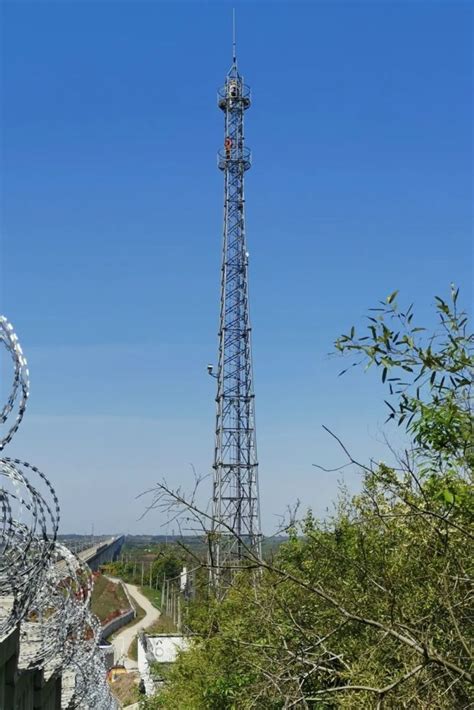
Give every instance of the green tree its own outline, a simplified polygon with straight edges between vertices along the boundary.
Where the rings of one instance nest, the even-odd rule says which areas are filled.
[[[152,575],[154,579],[158,578],[158,584],[161,589],[163,578],[170,579],[177,577],[181,572],[185,560],[185,556],[177,550],[171,549],[166,549],[166,546],[165,549],[161,550],[153,563],[152,570]]]

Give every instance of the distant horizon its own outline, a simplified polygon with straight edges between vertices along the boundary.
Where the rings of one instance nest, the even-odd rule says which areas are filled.
[[[132,537],[143,538],[165,538],[175,540],[179,540],[189,538],[204,538],[205,534],[199,535],[200,534],[188,535],[176,535],[154,534],[128,534],[121,532],[109,533],[104,533],[91,535],[86,533],[59,533],[57,537],[60,538],[76,537],[87,538],[115,537],[123,535],[126,538]],[[282,533],[274,535],[263,535],[263,537],[268,538],[272,537],[276,539],[280,537],[287,538],[289,534]]]

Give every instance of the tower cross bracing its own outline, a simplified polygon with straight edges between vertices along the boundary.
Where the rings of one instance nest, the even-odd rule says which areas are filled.
[[[224,172],[224,214],[219,335],[219,353],[217,375],[215,450],[213,468],[213,530],[211,550],[211,562],[215,579],[221,579],[226,570],[241,564],[250,549],[255,553],[260,554],[261,540],[254,396],[248,290],[248,254],[246,245],[245,224],[244,175],[251,165],[251,154],[244,141],[244,113],[250,106],[250,91],[238,71],[234,53],[233,64],[218,95],[218,105],[225,115],[224,146],[218,153],[218,167]]]

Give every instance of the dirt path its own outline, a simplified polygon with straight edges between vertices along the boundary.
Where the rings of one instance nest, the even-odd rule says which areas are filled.
[[[110,641],[114,648],[115,663],[123,663],[127,669],[137,669],[137,662],[127,657],[130,645],[138,632],[152,625],[160,617],[160,611],[155,607],[151,603],[138,589],[135,585],[123,583],[131,597],[143,608],[146,613],[145,617],[136,623],[118,632],[114,638]],[[121,580],[110,577],[112,581],[117,582]]]

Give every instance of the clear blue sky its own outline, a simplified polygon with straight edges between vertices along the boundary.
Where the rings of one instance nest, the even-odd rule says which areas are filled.
[[[323,423],[334,429],[357,455],[383,457],[384,392],[375,377],[354,371],[339,379],[340,361],[326,357],[334,339],[396,287],[427,321],[435,293],[448,293],[451,280],[460,285],[464,306],[470,304],[472,273],[471,229],[472,5],[467,2],[190,2],[10,2],[2,0],[2,194],[1,309],[14,323],[31,365],[32,387],[28,414],[9,452],[37,464],[49,475],[61,498],[64,531],[98,531],[163,532],[161,514],[136,522],[144,505],[133,497],[160,478],[190,487],[192,462],[202,474],[210,470],[213,445],[215,383],[206,374],[206,364],[216,360],[223,181],[214,157],[223,140],[223,118],[214,101],[230,64],[231,7],[237,7],[239,64],[255,98],[246,121],[247,142],[254,152],[254,166],[247,176],[247,217],[263,523],[269,533],[287,504],[298,498],[322,515],[336,494],[337,474],[321,474],[311,464],[338,465],[342,455],[320,428]],[[357,487],[357,475],[346,475],[350,487]]]

